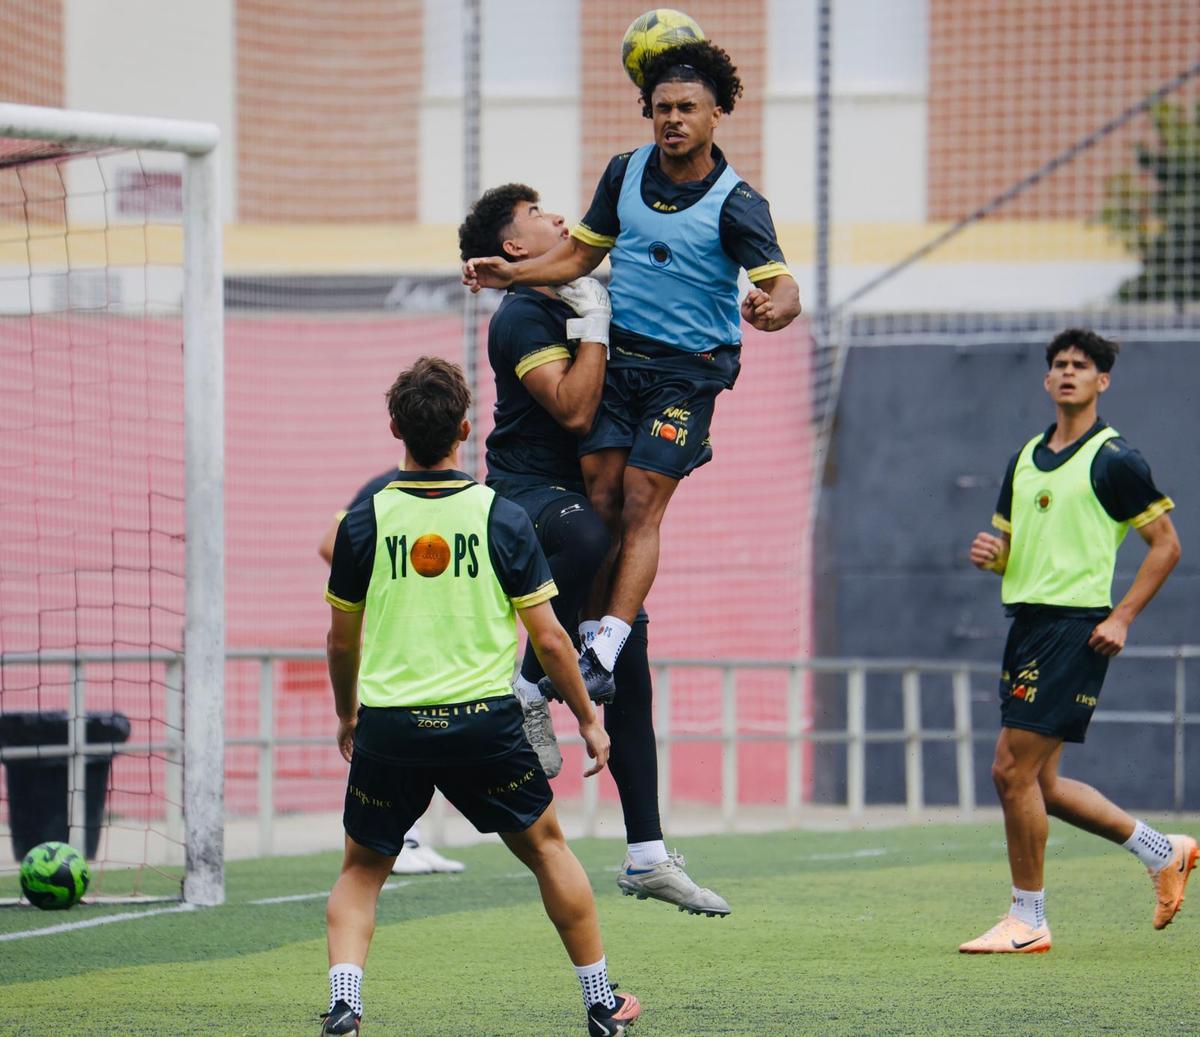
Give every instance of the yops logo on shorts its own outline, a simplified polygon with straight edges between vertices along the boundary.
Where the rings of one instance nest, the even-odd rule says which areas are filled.
[[[673,255],[671,250],[667,244],[661,241],[655,241],[649,245],[648,253],[651,263],[655,266],[660,268],[668,266],[672,262]]]

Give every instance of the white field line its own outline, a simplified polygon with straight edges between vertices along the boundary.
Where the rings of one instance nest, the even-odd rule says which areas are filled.
[[[194,911],[196,907],[190,904],[182,904],[167,908],[124,914],[117,914],[14,933],[0,934],[0,942],[45,936],[120,922],[133,921],[160,915]],[[329,897],[329,890],[319,892],[255,900],[247,903],[256,906],[310,900]],[[410,880],[384,885],[383,891],[393,890],[411,885]]]
[[[305,901],[329,897],[330,890],[325,890],[318,892],[259,899],[247,902],[255,906]],[[382,887],[381,892],[399,889],[413,884],[408,880],[386,884]]]
[[[46,927],[34,930],[0,934],[0,942],[45,936],[114,923],[138,920],[160,915],[194,911],[198,909],[193,904],[183,904],[172,907],[126,914],[117,914]]]

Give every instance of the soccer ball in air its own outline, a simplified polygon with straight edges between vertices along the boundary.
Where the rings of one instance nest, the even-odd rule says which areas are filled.
[[[624,34],[621,55],[624,68],[630,78],[640,89],[643,85],[643,69],[648,62],[663,51],[682,44],[706,40],[705,35],[696,21],[689,16],[677,10],[665,8],[655,8],[634,19]]]
[[[68,909],[78,902],[88,888],[90,873],[86,859],[76,850],[64,842],[50,841],[35,846],[24,858],[20,867],[20,886],[25,897],[35,906],[43,910],[59,910]]]

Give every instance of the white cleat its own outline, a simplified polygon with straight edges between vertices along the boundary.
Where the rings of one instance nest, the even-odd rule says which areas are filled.
[[[462,872],[466,866],[461,862],[444,857],[429,845],[406,843],[402,851],[397,857],[392,869],[392,874],[403,875],[412,875]]]
[[[419,875],[432,873],[432,868],[420,853],[421,847],[417,844],[407,841],[393,863],[392,874],[397,875]]]
[[[667,860],[647,868],[635,866],[627,854],[617,878],[617,884],[624,894],[642,900],[650,898],[677,905],[680,911],[712,917],[723,917],[731,913],[730,905],[720,896],[709,889],[697,885],[684,870],[685,861],[681,854],[671,851]]]

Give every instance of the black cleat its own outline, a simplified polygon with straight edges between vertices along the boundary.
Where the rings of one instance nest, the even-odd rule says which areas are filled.
[[[615,681],[612,673],[602,665],[591,647],[588,647],[579,658],[580,671],[586,691],[594,703],[601,705],[612,702],[616,693]],[[538,689],[545,698],[563,701],[562,696],[554,686],[549,676],[545,676],[538,681]]]
[[[360,1017],[356,1015],[345,1001],[337,1000],[331,1012],[322,1015],[323,1024],[320,1033],[320,1037],[347,1037],[351,1035],[355,1037],[360,1034]]]
[[[637,998],[631,994],[614,994],[617,1006],[611,1009],[602,1004],[593,1005],[587,1012],[589,1037],[622,1037],[640,1016],[641,1007]]]

